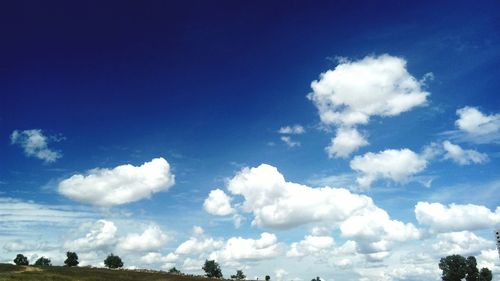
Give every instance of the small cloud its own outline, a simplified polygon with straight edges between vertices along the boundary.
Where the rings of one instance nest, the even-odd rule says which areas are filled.
[[[299,134],[303,134],[306,132],[303,126],[299,125],[295,125],[293,126],[289,126],[281,127],[278,131],[279,134],[287,134],[291,135],[295,134],[295,135]]]
[[[301,145],[301,143],[297,141],[294,141],[290,138],[292,137],[286,136],[282,136],[281,139],[287,146],[292,147],[290,148],[296,147]]]
[[[62,157],[62,155],[60,152],[52,150],[48,148],[48,143],[51,141],[59,142],[65,138],[60,135],[56,136],[48,136],[44,135],[41,129],[33,129],[31,130],[27,130],[21,131],[17,130],[13,131],[10,137],[11,141],[11,144],[16,144],[22,147],[26,156],[30,157],[34,157],[44,161],[46,163],[53,163],[58,159]]]

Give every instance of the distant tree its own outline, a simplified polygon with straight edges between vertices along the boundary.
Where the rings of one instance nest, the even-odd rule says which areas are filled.
[[[270,276],[268,275],[265,276],[265,281],[270,281]]]
[[[16,258],[13,260],[16,265],[28,265],[29,263],[28,258],[21,254],[17,254]]]
[[[322,280],[318,277],[315,278],[310,281],[320,281]]]
[[[104,261],[105,266],[112,269],[119,268],[123,267],[123,263],[120,257],[111,253],[111,254],[107,256],[107,257]]]
[[[235,275],[231,275],[231,279],[242,280],[246,278],[246,276],[244,275],[242,270],[237,270]]]
[[[34,265],[37,266],[52,266],[51,261],[51,260],[42,256],[38,259],[36,261]]]
[[[466,281],[477,281],[479,277],[479,272],[477,268],[477,262],[475,257],[473,256],[469,256],[466,260],[467,268],[467,272]]]
[[[76,266],[78,266],[79,263],[77,254],[74,252],[67,252],[66,255],[67,255],[67,259],[64,262],[65,265],[69,267]]]
[[[492,272],[487,268],[482,268],[479,273],[479,277],[478,280],[481,281],[491,281],[492,279]]]
[[[223,277],[219,264],[213,260],[206,260],[203,267],[201,268],[206,272],[206,276],[209,277],[217,278],[221,278]]]
[[[169,269],[168,272],[171,273],[176,274],[180,274],[181,272],[177,269],[175,268],[177,267],[173,267]]]

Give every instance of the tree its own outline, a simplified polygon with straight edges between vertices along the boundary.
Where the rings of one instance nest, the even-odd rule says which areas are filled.
[[[105,266],[112,269],[119,268],[123,267],[123,263],[120,257],[111,253],[111,254],[107,256],[107,257],[104,261]]]
[[[315,278],[310,281],[320,281],[322,280],[318,277]]]
[[[38,259],[36,261],[34,265],[37,266],[52,266],[51,261],[51,260],[42,256]]]
[[[27,257],[25,257],[25,256],[21,254],[17,254],[16,258],[13,260],[16,265],[28,265],[29,263]]]
[[[206,260],[203,267],[202,268],[206,273],[206,275],[207,277],[222,278],[223,275],[222,274],[219,264],[213,260]]]
[[[492,279],[492,272],[487,268],[482,268],[479,273],[479,277],[478,280],[481,281],[491,281]]]
[[[476,281],[478,280],[479,272],[477,268],[477,262],[474,256],[469,256],[466,261],[467,265],[467,272],[466,281]]]
[[[457,255],[451,255],[440,259],[439,267],[442,271],[442,281],[459,281],[465,277],[467,272],[467,264],[466,260],[463,256]]]
[[[270,276],[268,275],[265,276],[265,281],[270,281]]]
[[[441,259],[439,264],[439,268],[443,271],[442,276],[442,281],[461,281],[464,277],[466,281],[492,281],[492,275],[491,271],[487,268],[482,268],[480,273],[477,268],[477,263],[475,257],[470,256],[466,259],[460,255],[451,255]]]
[[[67,252],[66,255],[67,255],[67,259],[64,262],[65,265],[69,267],[76,266],[78,266],[79,263],[77,254],[74,252]]]
[[[244,275],[242,270],[237,270],[236,273],[236,275],[231,275],[231,279],[242,280],[246,278],[246,276]]]
[[[181,272],[177,269],[175,268],[177,267],[173,267],[169,269],[168,272],[171,273],[176,274],[180,274]]]

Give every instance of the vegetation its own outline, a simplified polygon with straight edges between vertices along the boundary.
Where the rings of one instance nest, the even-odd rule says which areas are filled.
[[[201,268],[206,272],[206,276],[209,277],[217,278],[221,278],[223,277],[219,264],[213,260],[206,260],[203,267]]]
[[[177,267],[173,267],[169,269],[168,272],[171,273],[176,274],[180,274],[181,272],[177,269],[175,268]]]
[[[78,266],[79,263],[77,254],[74,252],[67,252],[66,255],[67,255],[67,259],[64,262],[65,265],[69,267],[76,266]]]
[[[23,256],[25,255],[19,254],[18,254],[14,260],[13,260],[16,265],[28,265],[29,263],[27,257]]]
[[[20,266],[9,264],[0,264],[0,281],[6,281],[10,280],[20,281],[76,281],[74,280],[83,281],[211,281],[204,276],[193,276],[165,273],[167,272],[156,272],[136,270],[112,270],[105,268],[76,267],[58,266],[42,267]]]
[[[107,256],[107,257],[104,261],[104,263],[106,267],[114,269],[123,267],[123,263],[120,257],[112,254],[111,252],[111,254]]]
[[[246,276],[244,275],[242,270],[237,270],[235,275],[231,275],[231,279],[242,280],[246,278]]]
[[[471,256],[470,255],[467,259],[460,255],[451,255],[440,259],[439,267],[442,271],[442,281],[461,281],[464,277],[466,281],[492,281],[492,275],[491,271],[487,268],[483,268],[479,272],[477,268],[477,263],[475,257]]]
[[[270,276],[268,275],[265,276],[265,281],[270,281]]]
[[[34,265],[37,266],[52,266],[51,261],[51,260],[42,256],[38,259],[36,261]]]
[[[314,278],[310,281],[320,281],[322,280],[318,277]]]

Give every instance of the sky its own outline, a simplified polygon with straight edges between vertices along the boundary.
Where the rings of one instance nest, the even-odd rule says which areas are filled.
[[[32,262],[44,255],[60,266],[67,251],[76,251],[81,265],[101,266],[110,252],[123,258],[125,267],[166,270],[174,266],[183,272],[202,274],[201,266],[206,259],[216,259],[226,277],[242,269],[249,279],[270,275],[272,280],[309,280],[318,276],[323,280],[440,280],[439,259],[450,254],[475,255],[480,266],[492,269],[495,280],[500,280],[500,261],[493,234],[500,226],[500,100],[497,93],[500,86],[500,18],[498,1],[285,1],[83,1],[17,1],[0,3],[0,244],[0,262],[10,262],[21,252]]]

